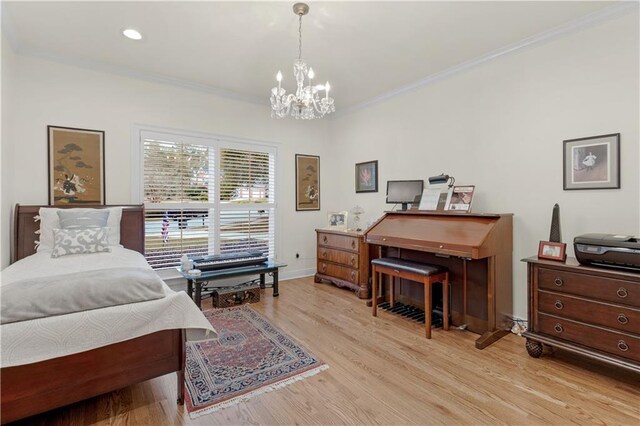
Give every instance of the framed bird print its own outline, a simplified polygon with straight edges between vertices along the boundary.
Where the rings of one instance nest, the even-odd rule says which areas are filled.
[[[358,163],[355,166],[355,183],[356,193],[371,192],[378,192],[378,160],[373,161]]]

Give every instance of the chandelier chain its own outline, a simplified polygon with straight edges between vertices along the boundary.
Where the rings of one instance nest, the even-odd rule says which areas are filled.
[[[302,51],[302,33],[301,29],[302,25],[302,14],[300,14],[299,17],[299,54],[298,59],[301,59],[302,57],[301,53]]]

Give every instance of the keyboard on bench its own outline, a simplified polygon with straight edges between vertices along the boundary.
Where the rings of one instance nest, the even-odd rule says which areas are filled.
[[[267,261],[268,257],[261,252],[239,252],[227,254],[211,255],[192,258],[194,268],[202,271],[206,271],[243,266],[248,266],[261,264]]]

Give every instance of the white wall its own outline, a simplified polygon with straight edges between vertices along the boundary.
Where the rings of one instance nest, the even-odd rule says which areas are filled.
[[[536,254],[539,241],[548,239],[552,205],[560,203],[563,241],[571,244],[574,236],[589,232],[598,232],[639,235],[640,231],[639,192],[639,68],[638,15],[632,13],[510,56],[504,57],[450,78],[359,111],[337,117],[331,124],[331,139],[341,148],[327,189],[337,195],[324,202],[328,209],[344,210],[358,204],[365,209],[364,221],[377,217],[392,206],[385,205],[385,183],[391,179],[423,179],[444,172],[454,175],[458,184],[477,184],[473,209],[477,212],[514,213],[514,315],[526,318],[526,269],[520,259]],[[563,140],[619,132],[621,136],[622,189],[613,190],[563,191],[562,166]],[[379,159],[380,189],[378,193],[354,194],[354,163]]]
[[[46,125],[53,125],[105,130],[106,200],[108,204],[129,203],[131,199],[131,134],[134,124],[141,124],[209,133],[278,143],[279,183],[277,198],[277,220],[278,234],[277,257],[289,265],[283,277],[315,272],[315,227],[324,225],[327,215],[323,212],[295,212],[294,184],[294,153],[320,155],[324,161],[329,150],[326,146],[327,126],[322,122],[305,122],[293,120],[275,120],[271,118],[266,91],[264,106],[222,98],[209,94],[88,70],[18,54],[15,66],[15,92],[19,94],[12,103],[15,133],[12,160],[19,167],[2,172],[4,178],[10,179],[15,192],[11,201],[26,204],[47,204],[47,142]],[[329,163],[321,160],[321,179],[325,179],[329,173],[323,173]],[[2,239],[6,240],[7,227],[3,225]],[[300,259],[295,258],[295,253],[300,253]]]
[[[14,191],[11,179],[14,161],[12,145],[13,125],[12,102],[14,98],[15,86],[15,56],[7,40],[2,35],[1,54],[1,85],[0,89],[2,106],[0,164],[1,169],[0,178],[0,189],[1,193],[0,206],[0,224],[1,228],[0,257],[0,269],[8,265],[10,252],[10,226],[12,214],[13,195]]]

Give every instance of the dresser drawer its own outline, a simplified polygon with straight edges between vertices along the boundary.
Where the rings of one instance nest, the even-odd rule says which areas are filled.
[[[320,260],[332,262],[353,267],[358,267],[358,262],[359,258],[358,254],[351,252],[342,251],[323,247],[318,247],[318,259]]]
[[[340,265],[324,261],[318,260],[318,264],[317,269],[318,273],[328,275],[353,283],[358,283],[359,275],[359,270]]]
[[[538,271],[538,287],[539,289],[571,294],[585,297],[591,299],[597,299],[632,306],[636,306],[640,305],[640,283],[597,276],[544,268],[540,267]]]
[[[319,246],[324,246],[353,251],[357,252],[359,248],[359,243],[358,238],[345,235],[341,235],[325,233],[320,232],[318,235],[318,242]]]
[[[589,300],[565,295],[565,294],[542,291],[538,291],[538,309],[540,312],[563,317],[587,323],[599,325],[619,330],[630,333],[640,334],[640,309],[629,308],[622,305],[617,305]]]
[[[560,339],[590,347],[618,356],[631,359],[636,361],[640,361],[640,337],[636,337],[628,334],[589,325],[558,317],[540,313],[538,320],[538,328],[537,332]]]

